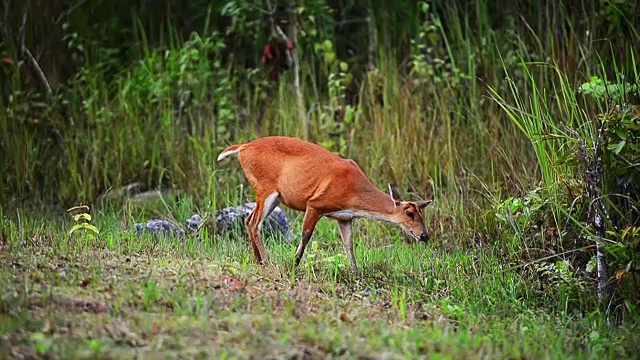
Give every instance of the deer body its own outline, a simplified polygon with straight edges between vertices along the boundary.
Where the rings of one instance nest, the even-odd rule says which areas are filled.
[[[247,219],[247,229],[256,258],[259,262],[266,263],[267,259],[260,236],[260,231],[263,222],[279,203],[298,211],[304,211],[302,239],[296,253],[296,265],[300,262],[306,246],[313,233],[316,223],[324,216],[338,221],[339,229],[353,270],[357,271],[351,236],[351,221],[355,218],[367,218],[395,223],[416,239],[426,240],[428,236],[423,221],[422,209],[431,201],[404,202],[392,191],[391,196],[379,190],[365,175],[353,160],[342,158],[320,146],[298,139],[287,137],[273,136],[260,138],[245,144],[233,145],[224,150],[218,157],[218,161],[236,153],[244,172],[256,194],[256,207]]]

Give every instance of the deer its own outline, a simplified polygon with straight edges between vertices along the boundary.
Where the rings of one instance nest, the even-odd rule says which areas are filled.
[[[295,267],[299,265],[307,245],[319,220],[324,217],[337,221],[338,227],[352,271],[359,273],[353,249],[352,232],[352,221],[357,218],[373,219],[399,225],[407,237],[424,242],[428,240],[429,236],[425,226],[423,209],[433,200],[403,201],[397,191],[388,184],[388,194],[380,190],[367,177],[354,160],[343,158],[319,145],[296,138],[280,136],[268,136],[255,139],[249,142],[230,146],[223,150],[217,158],[217,162],[236,154],[244,173],[256,195],[256,207],[246,219],[245,223],[255,258],[259,264],[266,265],[268,260],[261,238],[260,231],[265,220],[278,205],[282,204],[293,210],[304,212],[301,240],[295,255]]]

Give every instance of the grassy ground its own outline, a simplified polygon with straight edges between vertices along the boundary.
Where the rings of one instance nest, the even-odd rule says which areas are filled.
[[[537,289],[494,248],[478,246],[465,249],[447,244],[447,237],[439,234],[429,245],[404,243],[397,230],[369,221],[360,221],[355,229],[356,256],[363,274],[351,274],[335,224],[323,219],[299,269],[292,267],[296,244],[269,240],[265,243],[273,262],[265,269],[252,263],[252,254],[245,238],[171,240],[134,237],[129,230],[132,218],[119,211],[94,211],[92,221],[101,231],[93,240],[78,231],[70,236],[71,220],[42,220],[40,213],[2,213],[0,224],[0,357],[103,358],[174,358],[197,357],[222,358],[508,358],[632,358],[640,348],[637,322],[628,321],[623,327],[608,326],[598,312],[588,313],[571,308],[571,296],[557,295],[553,289]],[[296,234],[300,227],[300,215],[290,213]],[[176,214],[179,221],[187,214]]]

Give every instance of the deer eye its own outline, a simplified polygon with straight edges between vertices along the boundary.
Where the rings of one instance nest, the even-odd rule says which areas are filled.
[[[414,217],[414,213],[410,211],[406,211],[406,214],[409,218],[413,219]]]

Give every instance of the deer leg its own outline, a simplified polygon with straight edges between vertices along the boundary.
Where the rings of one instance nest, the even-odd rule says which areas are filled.
[[[358,271],[353,249],[352,233],[351,228],[352,230],[352,221],[350,220],[345,221],[341,220],[337,220],[340,232],[345,248],[346,252],[352,268],[353,272],[357,273]]]
[[[295,265],[298,266],[307,245],[312,235],[316,225],[319,220],[323,214],[317,210],[311,207],[307,207],[304,218],[303,223],[303,229],[300,244],[296,252],[295,261]]]
[[[261,232],[263,225],[267,218],[279,204],[279,192],[273,192],[265,199],[262,214],[260,221],[258,225],[258,232]]]
[[[255,257],[258,263],[266,265],[268,261],[261,238],[260,232],[265,218],[270,214],[278,203],[278,199],[279,193],[274,192],[265,197],[260,192],[256,200],[256,206],[249,216],[247,217],[246,222],[247,231],[249,236]]]
[[[259,200],[256,201],[256,206],[249,216],[247,217],[245,222],[250,241],[256,261],[259,263],[263,263],[264,248],[262,246],[260,238],[259,240],[260,235],[257,227],[258,227],[259,220],[255,218],[259,217],[262,211],[262,202]]]

